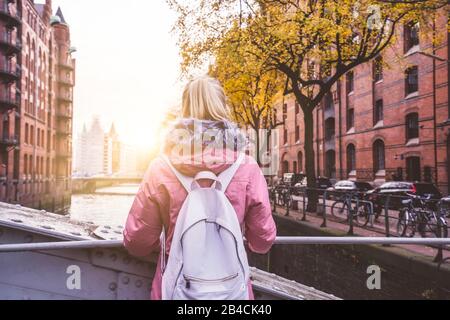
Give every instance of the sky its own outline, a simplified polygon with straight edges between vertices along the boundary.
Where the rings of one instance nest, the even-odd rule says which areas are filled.
[[[155,142],[155,137],[161,120],[169,108],[179,104],[181,98],[180,61],[176,40],[176,34],[170,33],[176,17],[164,0],[53,0],[53,9],[55,13],[59,5],[71,30],[71,43],[78,50],[73,55],[77,60],[76,75],[76,84],[74,94],[74,127],[75,133],[79,132],[85,123],[88,125],[94,115],[100,115],[104,129],[108,130],[113,120],[121,139],[125,142],[143,147],[151,147]],[[42,4],[45,0],[38,0]]]

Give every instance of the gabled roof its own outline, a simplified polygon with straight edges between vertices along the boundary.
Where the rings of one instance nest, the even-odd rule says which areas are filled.
[[[68,23],[65,20],[64,16],[60,7],[58,7],[56,14],[56,16],[60,18],[61,23],[66,24]]]

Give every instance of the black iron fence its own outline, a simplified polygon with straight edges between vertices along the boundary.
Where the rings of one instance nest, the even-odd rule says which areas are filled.
[[[355,227],[377,232],[386,237],[409,238],[421,237],[426,238],[448,238],[449,202],[438,199],[429,199],[407,194],[396,195],[368,192],[361,192],[354,190],[343,190],[317,189],[302,187],[292,187],[284,185],[269,187],[269,191],[273,213],[279,208],[284,209],[285,215],[289,216],[292,211],[300,212],[302,221],[306,221],[309,213],[321,218],[321,227],[326,228],[329,220],[348,225],[347,235],[354,235]],[[430,246],[438,250],[434,261],[443,262],[443,250],[450,251],[450,246]],[[309,199],[316,202],[314,206],[316,210],[308,213]]]

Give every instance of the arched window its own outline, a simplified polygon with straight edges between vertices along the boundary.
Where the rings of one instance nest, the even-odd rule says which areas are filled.
[[[331,140],[335,138],[335,118],[328,118],[325,122],[325,140]]]
[[[25,143],[28,144],[29,142],[29,125],[27,124],[25,124]]]
[[[407,180],[410,181],[421,181],[421,166],[420,157],[416,156],[412,156],[407,158],[406,159],[406,164]]]
[[[28,174],[32,174],[33,170],[33,159],[31,155],[29,157],[28,166],[29,164]]]
[[[347,148],[347,172],[349,173],[356,170],[356,150],[354,145],[353,144],[349,144]]]
[[[30,55],[32,56],[32,59],[30,64],[30,68],[31,68],[33,73],[35,72],[36,64],[36,55],[35,57],[36,47],[35,42],[36,41],[32,40],[32,44],[31,49],[32,51]]]
[[[287,158],[287,152],[282,158],[282,174],[289,173],[289,161],[285,158]]]
[[[374,171],[376,172],[381,170],[385,170],[385,146],[383,141],[381,140],[376,140],[373,145],[373,151],[374,167]]]
[[[419,117],[418,113],[411,113],[406,116],[406,139],[407,141],[411,139],[418,138],[419,138]]]
[[[332,179],[336,178],[336,154],[334,150],[330,150],[326,152],[326,162],[325,173],[327,177]]]
[[[289,173],[289,161],[285,160],[284,162],[283,160],[283,165],[282,172],[283,174],[288,173]]]
[[[31,42],[29,34],[27,34],[26,45],[27,54],[26,57],[26,62],[25,60],[26,66],[29,70],[30,69],[30,65],[31,51]]]
[[[32,124],[30,127],[30,143],[31,145],[35,145],[34,134],[34,127]]]
[[[334,104],[333,95],[330,93],[328,93],[325,97],[325,109],[328,110],[334,109]]]
[[[298,170],[299,172],[303,172],[303,155],[301,151],[299,151],[297,155]]]
[[[418,67],[417,66],[412,66],[405,71],[405,95],[408,95],[412,93],[420,91],[419,90]]]
[[[27,175],[28,175],[28,155],[24,155],[24,174]]]

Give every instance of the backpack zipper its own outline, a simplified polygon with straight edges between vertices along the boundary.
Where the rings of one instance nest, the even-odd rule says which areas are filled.
[[[210,283],[208,284],[214,283],[218,283],[231,280],[236,278],[238,277],[238,273],[234,274],[236,275],[232,275],[224,278],[211,280],[197,278],[195,277],[183,275],[184,278],[186,282],[186,288],[189,289],[191,285],[191,282],[204,283]]]

